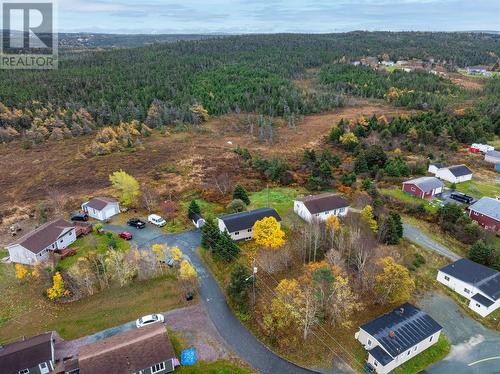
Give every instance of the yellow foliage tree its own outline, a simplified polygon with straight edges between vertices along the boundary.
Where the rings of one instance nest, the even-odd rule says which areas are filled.
[[[358,143],[358,139],[354,133],[352,132],[346,132],[345,134],[340,137],[340,141],[343,145],[352,144],[356,144]]]
[[[183,254],[179,247],[174,247],[170,249],[170,252],[173,260],[176,262],[180,261],[183,257]]]
[[[22,280],[27,276],[28,272],[27,268],[24,265],[20,264],[16,264],[15,267],[15,276],[17,279]]]
[[[373,232],[377,233],[378,229],[378,224],[374,217],[373,211],[373,207],[371,205],[370,205],[365,206],[361,211],[361,215],[364,221],[368,223]]]
[[[135,205],[140,195],[140,189],[139,182],[132,176],[128,174],[125,171],[121,170],[115,172],[108,177],[113,187],[119,191],[121,195],[120,198],[121,202],[125,205]]]
[[[273,331],[277,330],[281,332],[286,332],[294,328],[298,328],[301,324],[301,315],[304,299],[304,295],[297,281],[293,279],[284,279],[280,281],[275,290],[276,296],[271,302],[270,314],[267,319],[265,317],[264,322],[268,331]]]
[[[196,279],[197,275],[197,273],[193,266],[187,260],[183,260],[180,267],[179,271],[179,275],[182,280],[190,281]]]
[[[397,263],[396,262],[393,257],[388,256],[379,260],[378,264],[382,267],[382,271],[375,276],[375,288],[383,300],[392,304],[398,304],[407,301],[410,297],[415,288],[415,284],[414,280],[411,276],[409,270],[405,267]]]
[[[257,244],[270,248],[276,249],[284,245],[285,241],[285,232],[281,228],[279,222],[273,217],[266,217],[261,220],[259,220],[254,224],[253,228],[254,234],[253,238],[254,238]]]
[[[332,215],[326,219],[326,227],[330,230],[336,232],[340,230],[341,226],[340,221],[338,217],[334,215]]]
[[[62,296],[66,295],[68,291],[66,290],[65,289],[64,285],[64,281],[60,273],[61,272],[56,272],[54,276],[53,277],[53,286],[47,290],[47,295],[51,301],[61,297]]]

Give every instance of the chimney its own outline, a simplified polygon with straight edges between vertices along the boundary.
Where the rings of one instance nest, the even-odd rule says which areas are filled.
[[[391,330],[389,333],[389,337],[391,338],[395,338],[396,336],[395,332]]]
[[[400,310],[400,314],[403,315],[405,311],[404,307],[401,307]]]

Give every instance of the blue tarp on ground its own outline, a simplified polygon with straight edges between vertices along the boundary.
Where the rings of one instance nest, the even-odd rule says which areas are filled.
[[[196,364],[197,360],[196,352],[196,348],[193,347],[182,351],[181,354],[181,365],[186,366],[191,366]]]

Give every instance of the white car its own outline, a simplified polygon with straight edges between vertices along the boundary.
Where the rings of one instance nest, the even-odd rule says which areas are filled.
[[[161,227],[166,225],[166,221],[160,216],[155,214],[152,214],[148,216],[148,222],[159,227]]]
[[[163,323],[164,321],[164,316],[161,314],[150,314],[152,315],[147,315],[142,317],[137,320],[136,321],[136,327],[138,328],[146,326],[151,324],[160,322]]]

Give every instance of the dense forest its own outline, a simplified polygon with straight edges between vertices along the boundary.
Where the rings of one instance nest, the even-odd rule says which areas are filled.
[[[500,55],[500,35],[461,33],[424,33],[352,32],[343,34],[307,35],[286,34],[238,36],[152,45],[138,48],[98,51],[62,52],[59,71],[0,71],[0,102],[12,109],[23,109],[33,100],[46,104],[50,103],[64,111],[76,111],[83,107],[99,126],[146,119],[151,105],[155,99],[163,103],[172,120],[190,120],[190,107],[201,103],[212,114],[220,114],[232,111],[254,111],[269,115],[282,115],[287,112],[304,114],[321,111],[343,104],[339,94],[345,92],[328,86],[327,73],[332,71],[331,64],[348,62],[368,56],[395,60],[416,58],[433,60],[451,67],[495,63]],[[439,93],[448,93],[457,90],[449,82],[423,74],[406,76],[401,73],[392,73],[388,77],[374,76],[374,86],[370,85],[369,92],[359,92],[364,96],[382,97],[392,85],[404,92],[395,99],[396,105],[415,107],[434,106]],[[322,75],[327,87],[320,86],[306,92],[293,84],[293,80],[304,78],[309,69],[325,68]],[[358,70],[360,79],[372,76],[373,72]]]

